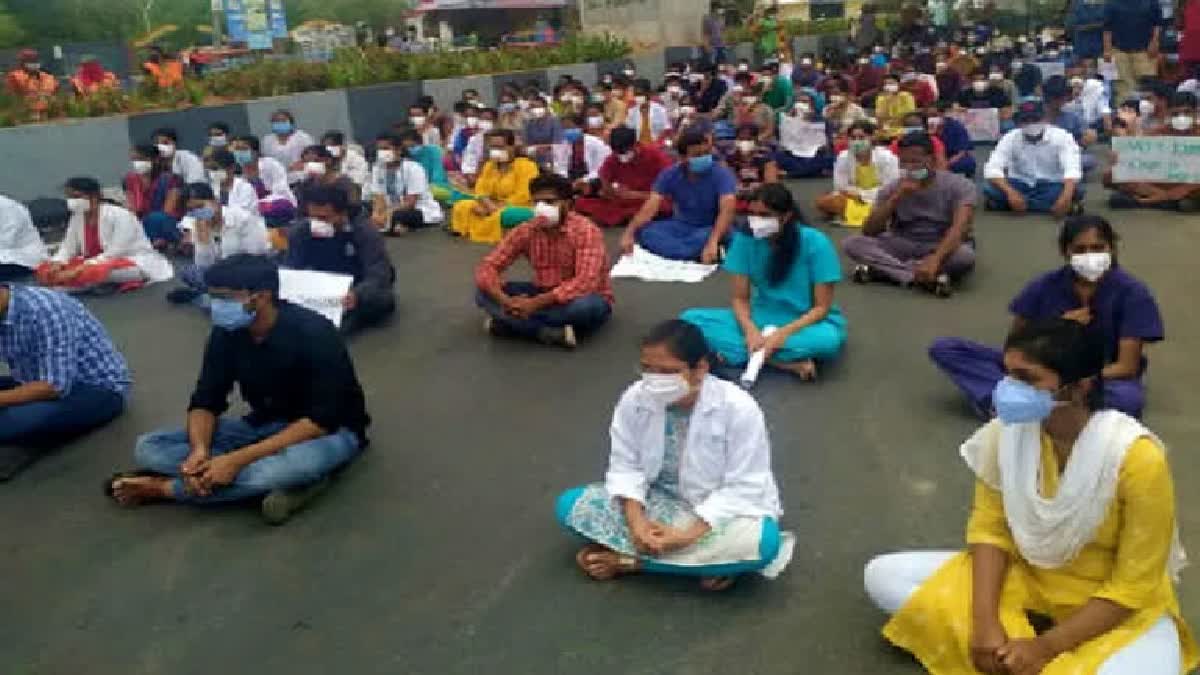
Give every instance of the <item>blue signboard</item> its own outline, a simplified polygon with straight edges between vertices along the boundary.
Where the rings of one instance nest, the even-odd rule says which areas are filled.
[[[243,43],[250,49],[271,49],[273,39],[285,39],[288,35],[288,30],[284,0],[223,0],[226,23],[226,31],[230,41],[236,43]]]

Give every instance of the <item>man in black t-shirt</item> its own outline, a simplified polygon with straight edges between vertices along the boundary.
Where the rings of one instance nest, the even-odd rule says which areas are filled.
[[[107,487],[115,500],[127,507],[151,501],[175,501],[194,504],[238,501],[272,494],[263,502],[264,515],[274,523],[284,520],[295,503],[287,491],[320,484],[331,472],[355,458],[366,445],[366,429],[370,423],[363,392],[342,338],[332,323],[313,311],[278,299],[279,271],[265,256],[237,255],[217,262],[206,274],[214,326],[206,346],[200,375],[189,405],[186,428],[153,432],[139,438],[134,453],[139,472],[115,475]],[[251,412],[243,418],[223,417],[235,384]]]

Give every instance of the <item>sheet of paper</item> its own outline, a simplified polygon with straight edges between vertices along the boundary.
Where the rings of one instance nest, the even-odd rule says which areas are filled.
[[[987,108],[985,109],[968,109],[951,115],[965,126],[973,142],[996,142],[1000,136],[1000,128],[999,111],[995,108]]]
[[[809,122],[797,117],[781,115],[779,127],[781,146],[796,157],[811,158],[815,156],[819,150],[827,144],[826,125],[821,122]]]
[[[702,281],[718,269],[718,265],[706,265],[694,262],[671,260],[656,255],[636,245],[632,254],[621,257],[611,271],[611,276],[615,278],[635,278],[647,281],[697,283]]]
[[[280,269],[280,298],[312,310],[326,317],[336,326],[340,326],[343,314],[343,301],[353,283],[353,276],[313,271]]]

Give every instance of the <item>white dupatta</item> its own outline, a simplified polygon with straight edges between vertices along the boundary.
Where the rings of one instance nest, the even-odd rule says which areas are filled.
[[[1006,518],[1015,543],[1022,556],[1037,568],[1057,569],[1073,561],[1084,547],[1094,539],[1117,492],[1120,471],[1127,450],[1138,438],[1147,437],[1165,450],[1163,442],[1136,420],[1118,411],[1107,410],[1094,413],[1077,439],[1054,498],[1048,499],[1041,495],[1041,429],[1038,423],[1007,425],[995,420],[981,428],[960,447],[960,454],[981,481],[1002,494]],[[1168,570],[1175,581],[1188,562],[1176,528],[1168,561]]]

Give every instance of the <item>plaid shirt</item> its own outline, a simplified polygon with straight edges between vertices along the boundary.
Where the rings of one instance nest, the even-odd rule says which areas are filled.
[[[553,293],[555,303],[566,304],[576,299],[595,293],[602,295],[611,306],[614,300],[609,273],[608,257],[602,233],[588,218],[569,212],[561,231],[548,231],[531,222],[513,229],[491,253],[483,259],[476,271],[476,284],[483,290],[495,289],[501,286],[501,275],[520,257],[527,256],[534,271],[534,284],[539,288]]]
[[[9,364],[12,377],[20,383],[47,382],[62,396],[68,396],[76,382],[106,389],[122,395],[127,394],[131,384],[131,377],[125,360],[115,347],[101,323],[77,300],[60,292],[14,284],[9,286],[10,299],[7,311],[0,323],[0,358]]]

